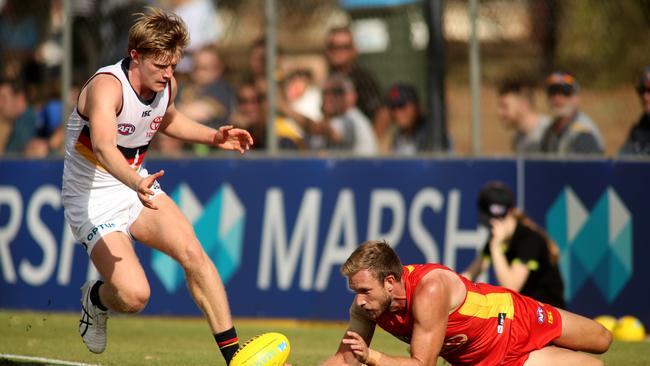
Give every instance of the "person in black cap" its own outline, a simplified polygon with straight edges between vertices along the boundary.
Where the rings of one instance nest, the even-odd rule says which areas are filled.
[[[552,116],[552,123],[546,130],[542,138],[541,145],[543,153],[570,154],[602,154],[604,150],[604,143],[600,131],[591,118],[579,110],[579,99],[578,95],[579,85],[573,76],[565,72],[554,72],[546,79],[547,94]]]
[[[433,150],[433,134],[432,127],[422,109],[416,89],[412,85],[404,83],[396,83],[389,88],[386,98],[386,105],[389,107],[391,119],[395,126],[392,141],[391,149],[393,153],[400,155],[413,155],[424,152],[429,152]],[[447,142],[444,146],[448,146]]]
[[[621,149],[620,154],[625,155],[638,155],[636,154],[650,155],[650,66],[645,68],[645,69],[638,82],[636,89],[640,99],[643,109],[642,114],[639,120],[630,131],[627,141]]]
[[[486,270],[492,264],[499,285],[520,293],[542,302],[564,309],[566,304],[563,297],[564,285],[558,268],[559,254],[559,249],[546,233],[529,218],[525,213],[514,206],[514,200],[512,192],[506,185],[500,182],[490,182],[483,187],[478,196],[479,221],[490,229],[490,235],[487,243],[482,252],[463,274],[474,281],[479,274]]]

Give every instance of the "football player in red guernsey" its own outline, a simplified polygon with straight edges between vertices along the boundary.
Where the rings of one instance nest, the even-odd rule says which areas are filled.
[[[323,366],[365,364],[371,366],[395,365],[434,366],[440,356],[453,365],[506,365],[510,366],[565,365],[604,365],[601,360],[582,352],[603,353],[607,351],[612,339],[611,333],[595,321],[545,304],[501,287],[473,282],[444,266],[436,264],[421,264],[402,266],[400,259],[386,242],[368,241],[357,248],[342,266],[341,271],[348,279],[349,286],[356,294],[350,309],[350,323],[336,354],[324,362]],[[387,355],[369,347],[376,325],[410,345],[410,357],[401,357]]]

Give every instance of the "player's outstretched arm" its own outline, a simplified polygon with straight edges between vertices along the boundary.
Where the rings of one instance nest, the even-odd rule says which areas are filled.
[[[174,101],[176,94],[177,86],[175,78],[172,78],[172,101],[166,111],[160,130],[167,135],[187,142],[198,143],[219,147],[228,150],[236,150],[242,153],[249,149],[253,143],[253,139],[247,131],[229,126],[224,126],[216,130],[193,120],[177,110]]]
[[[417,287],[414,294],[412,311],[414,319],[414,325],[411,342],[411,352],[410,357],[395,357],[369,348],[362,340],[352,335],[345,341],[351,348],[359,361],[370,366],[435,366],[443,343],[447,324],[447,318],[451,305],[451,285],[445,276],[440,276],[436,271],[427,275]]]

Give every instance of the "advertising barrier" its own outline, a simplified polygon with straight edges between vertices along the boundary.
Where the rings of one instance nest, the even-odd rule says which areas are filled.
[[[650,206],[645,183],[650,181],[650,163],[524,161],[521,165],[515,160],[417,160],[226,159],[218,160],[150,160],[146,166],[150,172],[164,168],[166,173],[159,183],[185,214],[209,256],[215,263],[225,283],[234,316],[315,319],[346,319],[353,296],[338,269],[357,244],[369,239],[384,239],[398,251],[404,263],[437,262],[462,271],[486,242],[487,230],[477,224],[476,195],[484,183],[498,179],[512,187],[525,209],[535,221],[548,230],[562,250],[561,265],[569,308],[589,316],[605,313],[616,315],[634,314],[650,325],[650,298],[644,294],[650,270],[640,262],[650,250],[644,244],[650,236],[646,208]],[[80,287],[87,278],[98,276],[81,245],[76,243],[63,217],[61,197],[62,161],[0,160],[0,308],[78,311]],[[149,314],[200,315],[188,292],[181,268],[167,256],[136,242],[135,248],[151,285],[152,297],[144,312]]]

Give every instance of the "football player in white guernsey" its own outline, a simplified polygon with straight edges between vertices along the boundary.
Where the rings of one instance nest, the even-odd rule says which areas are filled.
[[[82,314],[79,330],[84,342],[91,352],[100,353],[106,349],[106,322],[110,311],[121,313],[136,313],[143,309],[150,297],[149,283],[133,248],[133,239],[169,255],[182,266],[191,295],[204,314],[227,364],[239,346],[224,287],[216,268],[199,243],[191,225],[171,199],[163,193],[156,181],[165,174],[162,170],[150,175],[140,167],[151,139],[158,132],[186,141],[214,146],[227,150],[247,151],[254,142],[247,131],[227,126],[216,130],[191,120],[177,110],[174,101],[178,88],[173,72],[188,41],[186,26],[180,18],[151,7],[146,14],[141,14],[129,32],[128,57],[114,65],[100,69],[83,87],[75,110],[68,121],[63,182],[63,198],[66,217],[76,238],[83,244],[104,281],[87,281],[82,288]]]

